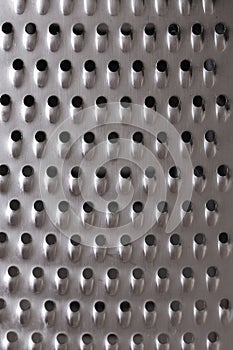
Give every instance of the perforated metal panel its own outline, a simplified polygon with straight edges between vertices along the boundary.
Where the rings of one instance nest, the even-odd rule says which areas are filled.
[[[228,0],[27,0],[1,1],[0,62],[1,81],[0,88],[0,192],[1,202],[0,223],[0,349],[42,349],[51,350],[100,349],[199,350],[232,349],[232,235],[231,210],[232,127],[231,110],[232,88],[232,3]]]

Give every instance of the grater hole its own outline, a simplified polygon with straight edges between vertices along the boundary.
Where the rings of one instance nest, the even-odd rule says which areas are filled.
[[[196,244],[201,245],[206,243],[206,238],[204,234],[200,233],[199,233],[195,235],[194,239],[196,243]]]
[[[57,96],[52,95],[52,96],[49,97],[47,101],[49,106],[53,108],[59,105],[59,100]]]
[[[22,138],[22,133],[18,130],[14,130],[13,132],[12,130],[11,137],[12,141],[16,142],[20,141],[23,137]]]
[[[118,339],[117,335],[113,334],[109,334],[107,337],[107,340],[110,345],[116,345],[118,341]]]
[[[8,275],[13,278],[18,276],[19,274],[19,270],[17,266],[10,266],[8,269]]]
[[[123,312],[129,312],[131,308],[131,306],[129,302],[128,301],[124,301],[120,303],[120,310]]]
[[[133,211],[138,214],[139,212],[140,214],[143,210],[143,203],[139,201],[138,201],[134,203],[133,204]]]
[[[133,141],[137,143],[142,143],[143,141],[143,134],[140,132],[135,132],[132,137]]]
[[[27,107],[32,107],[34,105],[35,101],[34,97],[31,95],[26,95],[23,100],[24,105]]]
[[[198,95],[194,97],[193,100],[193,105],[197,108],[199,108],[203,106],[204,102],[203,98],[200,96]]]
[[[100,23],[97,27],[96,32],[97,30],[97,32],[100,36],[104,36],[104,35],[108,34],[109,30],[108,25],[104,23]]]
[[[108,204],[108,211],[111,213],[117,213],[119,209],[119,206],[117,202],[113,201],[109,203]]]
[[[83,35],[85,30],[84,25],[80,23],[78,23],[74,25],[72,29],[74,34],[77,35]]]
[[[68,269],[66,268],[60,268],[57,272],[58,277],[61,279],[66,279],[69,275]]]
[[[97,301],[99,302],[96,302],[94,306],[95,310],[99,313],[103,312],[105,309],[105,303],[101,301]]]
[[[8,166],[4,164],[3,164],[1,165],[0,166],[0,176],[5,176],[9,174],[10,172],[10,170]]]
[[[220,307],[225,310],[229,310],[230,308],[230,301],[229,300],[224,298],[225,299],[220,300]]]
[[[131,169],[128,167],[124,167],[120,170],[120,174],[122,178],[127,179],[131,176]]]
[[[154,178],[156,172],[154,167],[150,166],[146,168],[145,171],[145,176],[150,179]]]
[[[229,238],[227,233],[225,232],[223,232],[219,234],[219,239],[220,243],[225,244],[229,242]]]
[[[163,333],[162,333],[158,335],[158,342],[162,345],[168,344],[169,342],[169,336],[167,334]]]
[[[160,213],[167,213],[168,211],[168,203],[164,201],[162,201],[158,203],[157,208]]]
[[[100,108],[105,108],[107,104],[107,98],[103,96],[99,96],[96,100],[96,105]]]
[[[44,275],[44,270],[40,267],[35,267],[34,269],[33,267],[32,273],[34,277],[38,279],[43,277]]]
[[[67,212],[69,209],[69,203],[66,201],[61,201],[60,203],[59,201],[58,207],[59,211],[61,211],[63,213]]]
[[[132,34],[132,27],[129,23],[125,23],[121,26],[120,30],[122,34],[122,35],[127,36],[133,35]]]
[[[2,32],[6,34],[9,34],[13,32],[13,27],[11,23],[10,22],[6,22],[2,24]]]
[[[184,277],[190,279],[188,278],[193,278],[194,274],[192,268],[190,267],[185,267],[182,271],[182,273]]]
[[[46,310],[46,311],[51,312],[55,310],[56,306],[55,302],[51,300],[47,300],[44,304],[44,306]]]
[[[219,95],[216,100],[217,104],[219,107],[223,107],[227,105],[227,99],[225,95]]]
[[[128,235],[123,235],[120,239],[120,244],[121,242],[122,246],[129,246],[131,243],[131,237]]]
[[[72,168],[71,171],[71,175],[72,177],[77,179],[78,178],[81,176],[81,168],[78,166],[76,166]]]
[[[120,66],[118,61],[114,60],[110,61],[108,64],[108,68],[110,71],[111,72],[117,72],[119,70]]]
[[[151,36],[155,35],[155,25],[153,23],[149,23],[144,27],[144,31],[146,35]]]
[[[143,278],[144,277],[144,273],[142,269],[138,268],[135,268],[132,272],[133,277],[138,280]]]
[[[82,340],[85,345],[90,345],[92,343],[93,339],[91,335],[89,334],[85,334],[83,335],[82,336]]]
[[[149,246],[155,246],[156,244],[156,239],[154,235],[150,234],[146,236],[145,239],[145,243]]]
[[[95,62],[91,60],[87,60],[84,64],[84,67],[87,72],[91,72],[95,71],[96,67]]]
[[[71,137],[69,132],[63,131],[65,132],[61,132],[59,135],[59,140],[63,143],[68,143]]]
[[[27,25],[26,23],[25,29],[26,33],[30,35],[33,35],[36,31],[36,25],[33,23],[28,23]]]
[[[179,27],[178,25],[173,23],[174,24],[170,24],[168,28],[168,31],[170,35],[175,36],[179,33]]]
[[[20,59],[15,59],[12,64],[13,69],[17,71],[20,70],[22,70],[24,68],[24,64],[22,60]]]
[[[202,31],[202,25],[199,23],[195,23],[192,27],[192,33],[195,35],[201,35]]]
[[[53,234],[48,234],[45,239],[47,244],[50,246],[56,244],[57,240],[56,236]]]
[[[40,212],[44,210],[44,205],[43,201],[39,200],[38,200],[34,202],[34,209],[38,212]]]
[[[32,236],[28,233],[23,233],[21,236],[21,242],[26,245],[31,243],[32,241]]]
[[[212,72],[215,71],[216,67],[216,64],[214,60],[212,59],[207,59],[204,63],[204,67],[208,72]]]
[[[47,70],[48,66],[47,61],[43,59],[41,59],[37,61],[36,66],[37,69],[42,72],[43,71]]]
[[[81,237],[79,235],[75,234],[70,238],[70,243],[74,246],[79,246],[81,242]]]
[[[103,179],[106,175],[107,171],[105,167],[101,167],[96,170],[96,175],[99,179]]]
[[[207,306],[205,301],[203,300],[198,300],[195,302],[195,306],[198,311],[202,311],[206,310]]]
[[[18,334],[16,332],[10,331],[11,332],[7,332],[7,339],[9,343],[14,343],[18,341]]]
[[[55,23],[52,23],[49,27],[49,33],[53,35],[56,35],[60,33],[60,28],[59,24]]]
[[[139,72],[143,71],[143,62],[139,60],[137,60],[133,62],[132,67],[135,72]]]
[[[2,244],[8,241],[8,238],[6,233],[4,232],[0,232],[0,243],[2,243]]]
[[[175,300],[171,302],[170,307],[173,312],[177,312],[181,310],[181,303],[179,301]]]
[[[72,67],[71,64],[72,63],[68,60],[65,60],[61,61],[60,65],[60,69],[65,72],[70,71]]]
[[[103,247],[106,243],[106,239],[104,235],[98,235],[97,237],[96,235],[95,241],[96,245],[100,247]]]
[[[86,278],[87,280],[93,278],[93,270],[90,268],[85,268],[82,273],[82,274],[85,280]]]
[[[9,95],[5,94],[3,94],[2,96],[1,94],[0,101],[1,105],[6,106],[7,106],[11,103],[11,99]]]
[[[47,168],[46,172],[48,177],[52,178],[56,177],[58,172],[56,167],[55,166],[51,166]]]
[[[182,209],[187,213],[193,212],[192,211],[192,203],[189,201],[184,201],[182,204]]]
[[[20,209],[20,202],[18,200],[14,199],[10,201],[10,209],[14,211],[16,211]]]
[[[208,340],[212,343],[216,343],[218,341],[219,337],[217,333],[215,332],[210,332],[208,335]]]
[[[159,60],[156,65],[158,71],[162,73],[167,71],[167,62],[164,60]]]
[[[181,244],[180,236],[178,234],[174,234],[173,235],[172,234],[170,238],[170,242],[173,246],[177,246]]]
[[[199,178],[204,176],[204,170],[202,166],[196,166],[194,169],[194,175]]]
[[[74,313],[79,311],[80,309],[80,303],[77,301],[72,301],[69,306],[71,311],[74,312]]]
[[[173,168],[172,166],[169,170],[169,175],[173,178],[175,179],[180,178],[181,172],[179,168],[175,166]]]
[[[154,97],[152,96],[148,96],[145,98],[145,102],[144,103],[147,108],[154,108],[156,104],[156,101]]]
[[[73,107],[77,108],[81,108],[83,104],[83,100],[82,97],[78,96],[75,96],[73,97],[71,102]]]
[[[32,166],[28,165],[24,166],[22,169],[22,173],[25,177],[29,177],[33,175],[34,174],[34,170]]]
[[[43,131],[37,131],[35,135],[35,138],[37,142],[44,142],[46,139],[46,133]]]
[[[217,202],[215,200],[211,199],[212,200],[208,200],[206,204],[207,211],[208,210],[212,212],[217,210]]]
[[[107,272],[107,274],[109,278],[109,279],[113,280],[118,278],[119,276],[119,271],[115,268],[110,268]]]
[[[88,132],[84,134],[84,141],[89,144],[93,143],[95,138],[95,137],[94,133],[90,132]]]
[[[226,33],[226,27],[223,23],[219,23],[217,24],[216,24],[215,28],[215,32],[220,35],[222,35]]]
[[[216,140],[216,135],[214,131],[212,130],[210,130],[206,132],[205,137],[206,141],[209,142],[215,142]]]
[[[180,99],[176,96],[172,96],[170,97],[168,102],[170,107],[175,108],[179,107],[180,103]]]
[[[2,298],[0,298],[0,310],[3,310],[6,306],[6,301]]]
[[[34,344],[38,344],[42,342],[43,338],[42,334],[38,332],[36,332],[32,334],[31,339]]]
[[[129,108],[132,102],[131,98],[127,96],[123,96],[125,97],[122,97],[120,101],[121,107],[125,108]]]
[[[166,143],[167,141],[167,134],[164,132],[159,132],[157,136],[157,141],[162,144]]]
[[[185,72],[190,71],[191,67],[191,62],[188,60],[183,60],[180,64],[180,66],[181,70]]]
[[[222,177],[228,176],[229,174],[229,170],[228,166],[224,165],[220,165],[217,170],[218,175]]]
[[[152,301],[147,301],[145,304],[145,309],[148,311],[146,312],[151,312],[155,311],[155,303]]]
[[[188,332],[183,335],[183,340],[185,344],[192,344],[194,341],[194,335],[192,333]]]
[[[25,311],[30,309],[31,308],[31,304],[29,300],[25,299],[22,299],[19,304],[22,311]]]
[[[117,142],[119,138],[119,134],[116,132],[111,132],[108,136],[108,141],[113,144],[116,143],[117,143]]]
[[[217,276],[218,272],[217,268],[213,266],[212,266],[208,268],[207,271],[207,275],[211,278],[213,278]]]
[[[94,207],[93,203],[91,202],[85,202],[83,205],[83,210],[87,213],[91,213],[93,211]]]
[[[185,143],[190,143],[192,139],[192,136],[190,132],[188,131],[184,131],[181,135],[182,141]]]
[[[168,270],[165,268],[160,268],[158,271],[158,275],[160,279],[164,279],[168,278],[169,274],[168,276]]]
[[[143,336],[140,334],[135,334],[133,337],[133,342],[135,345],[139,345],[143,344]]]

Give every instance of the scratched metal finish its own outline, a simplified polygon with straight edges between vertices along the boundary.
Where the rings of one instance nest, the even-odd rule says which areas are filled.
[[[231,104],[232,98],[232,3],[228,0],[167,1],[163,0],[53,0],[0,0],[0,72],[1,76],[0,93],[0,138],[1,142],[0,167],[1,212],[0,223],[0,349],[44,349],[48,350],[103,349],[211,350],[232,348],[232,296],[233,274],[231,206],[232,132]],[[63,134],[63,143],[58,141],[59,132],[68,131],[73,139],[90,125],[95,138],[95,145],[106,140],[108,134],[114,130],[122,138],[129,139],[139,129],[133,118],[127,124],[120,116],[122,112],[119,103],[119,113],[113,113],[114,123],[102,122],[99,126],[95,103],[99,96],[105,96],[110,109],[124,97],[128,96],[142,118],[140,131],[144,136],[143,144],[153,153],[163,170],[168,212],[151,207],[148,216],[156,216],[154,225],[134,238],[130,229],[122,241],[119,227],[137,216],[130,208],[136,201],[139,212],[158,179],[157,163],[148,166],[154,165],[156,177],[149,170],[150,190],[144,184],[145,176],[139,160],[120,159],[110,160],[106,156],[107,188],[103,171],[96,180],[93,173],[84,172],[83,181],[95,193],[94,180],[98,183],[98,192],[105,191],[106,203],[116,201],[116,187],[119,180],[124,192],[128,185],[119,174],[123,167],[130,166],[134,195],[132,200],[118,217],[113,208],[110,215],[93,203],[96,221],[92,229],[85,228],[85,221],[92,221],[93,208],[88,205],[82,210],[83,200],[77,180],[80,176],[77,168],[70,174],[71,168],[80,165],[87,150],[93,146],[91,134],[85,136],[88,142],[79,140],[65,158],[67,134]],[[176,155],[182,159],[185,151],[189,153],[193,174],[190,178],[192,195],[182,207],[187,211],[178,226],[168,233],[166,229],[166,221],[175,203],[178,182],[188,175],[173,167],[178,164],[163,149],[161,131],[167,132],[174,127],[180,135],[180,150]],[[153,122],[146,120],[144,103],[148,96],[155,98],[147,99],[146,106],[156,110],[169,122],[166,130],[157,130]],[[80,225],[77,230],[63,229],[69,219],[67,203],[71,206]],[[119,246],[111,245],[112,229],[106,223],[106,215],[114,229],[114,237],[119,237]],[[82,109],[90,111],[93,120],[89,125],[85,118],[81,122]],[[114,145],[117,137],[115,133],[106,144],[114,154]],[[136,142],[127,144],[135,151],[140,143],[141,134],[136,134]],[[45,166],[52,167],[46,173],[42,171]],[[106,102],[102,97],[99,104],[103,106]],[[51,140],[51,149],[45,145]],[[102,239],[104,230],[107,243]]]

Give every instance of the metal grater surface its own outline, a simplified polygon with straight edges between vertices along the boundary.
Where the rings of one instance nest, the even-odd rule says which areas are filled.
[[[0,0],[0,120],[0,194],[1,198],[0,229],[0,349],[59,350],[122,349],[147,350],[231,350],[233,337],[232,326],[232,299],[233,273],[231,205],[232,133],[231,103],[232,97],[232,20],[233,6],[230,0]]]

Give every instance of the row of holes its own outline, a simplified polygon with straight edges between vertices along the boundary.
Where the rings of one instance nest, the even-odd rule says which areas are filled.
[[[149,233],[144,239],[145,244],[150,247],[157,246],[157,240],[155,236]],[[197,233],[194,237],[194,242],[198,245],[206,245],[207,241],[205,234],[201,233]],[[181,246],[182,242],[179,234],[175,233],[170,236],[169,240],[172,246]],[[221,232],[218,236],[218,240],[221,244],[225,245],[230,243],[229,234],[225,232]],[[20,238],[21,242],[25,245],[31,244],[33,240],[31,234],[27,233],[23,233]],[[49,233],[45,238],[46,243],[50,246],[57,244],[57,238],[55,234]],[[70,244],[75,247],[81,245],[81,237],[75,233],[70,239]],[[127,246],[132,244],[131,238],[127,235],[123,235],[120,239],[120,244],[123,246]],[[95,244],[102,247],[105,243],[105,235],[98,235],[95,239]],[[0,244],[4,244],[9,240],[8,235],[4,232],[0,232]]]
[[[69,339],[67,333],[60,333],[55,337],[59,345],[67,344]],[[170,340],[169,335],[165,333],[160,333],[157,338],[158,343],[162,345],[169,344]],[[196,341],[193,333],[187,332],[182,337],[185,344],[192,344]],[[31,335],[31,339],[34,344],[41,344],[43,341],[43,336],[40,332],[36,332]],[[114,345],[118,344],[119,340],[118,336],[113,333],[106,336],[106,339],[109,345]],[[11,331],[6,334],[7,340],[11,343],[17,342],[19,338],[17,332]],[[132,335],[132,340],[135,345],[140,345],[144,343],[143,335],[139,333]],[[94,340],[91,334],[87,333],[82,335],[81,339],[82,339],[83,344],[88,345],[92,344]],[[210,343],[216,343],[219,339],[219,335],[215,332],[211,331],[207,336],[207,340],[208,339]]]
[[[128,23],[125,23],[120,27],[120,31],[123,36],[133,36],[134,31],[132,25]],[[179,36],[181,32],[181,27],[177,24],[173,23],[168,26],[167,30],[170,35],[175,36]],[[81,23],[76,23],[72,28],[72,33],[78,36],[83,36],[85,32],[85,26]],[[103,36],[107,35],[109,32],[109,27],[106,23],[101,23],[96,27],[96,31],[98,35]],[[156,28],[154,23],[147,23],[144,28],[144,33],[149,36],[156,36]],[[199,36],[204,35],[204,29],[203,25],[199,23],[192,24],[192,32],[195,36]],[[224,23],[217,23],[214,28],[217,35],[225,35],[228,33],[228,29]],[[57,23],[51,23],[48,28],[49,33],[54,36],[60,35],[61,31],[60,25]],[[10,22],[6,22],[2,24],[2,33],[7,34],[13,33],[14,29],[12,24]],[[36,33],[37,29],[36,24],[31,23],[26,24],[24,29],[27,34],[32,35]]]
[[[219,95],[216,99],[216,105],[220,107],[226,107],[228,110],[230,107],[228,98],[224,95]],[[199,96],[194,96],[192,101],[193,107],[205,109],[205,101],[203,97]],[[171,96],[168,100],[168,105],[173,108],[181,108],[182,103],[179,97],[175,96]],[[84,104],[83,98],[80,96],[74,96],[71,100],[71,105],[75,108],[82,108]],[[147,96],[144,101],[144,105],[148,108],[155,109],[157,104],[156,99],[152,96]],[[47,104],[52,108],[54,108],[60,105],[60,101],[58,97],[54,95],[50,95],[47,100]],[[31,95],[26,95],[23,99],[23,103],[26,107],[30,107],[34,106],[36,102],[34,97]],[[100,96],[95,100],[95,105],[101,108],[107,107],[108,99],[104,96]],[[7,94],[3,94],[0,98],[0,105],[5,106],[11,105],[12,101],[11,97]],[[121,107],[126,108],[130,107],[132,101],[130,97],[125,96],[120,99],[119,103],[120,103]]]
[[[216,72],[216,62],[212,59],[207,59],[204,63],[204,70],[211,72]],[[167,61],[163,60],[159,60],[156,64],[156,68],[159,72],[163,73],[168,71],[168,65]],[[48,70],[48,63],[45,59],[41,59],[36,62],[36,67],[38,71],[42,72]],[[96,72],[96,63],[92,60],[88,60],[84,62],[84,69],[88,72]],[[108,63],[108,67],[109,71],[114,73],[119,72],[120,68],[120,64],[117,60],[113,60]],[[144,66],[143,62],[139,60],[135,60],[132,64],[132,68],[136,73],[144,71]],[[14,70],[18,71],[24,69],[24,63],[21,59],[17,58],[12,62],[12,66]],[[189,60],[186,59],[180,62],[180,69],[185,72],[191,71],[192,66]],[[64,60],[60,62],[60,69],[65,72],[71,71],[72,65],[69,60]]]

